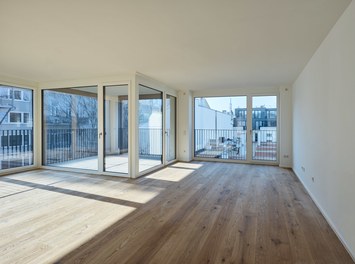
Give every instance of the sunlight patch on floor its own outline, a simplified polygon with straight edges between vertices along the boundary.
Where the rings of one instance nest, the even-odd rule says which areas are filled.
[[[146,178],[151,179],[161,180],[174,182],[178,182],[190,175],[190,174],[194,172],[194,170],[192,169],[183,169],[167,167],[167,168],[160,170],[159,171],[147,176],[146,177]]]
[[[170,167],[177,168],[195,169],[198,169],[202,167],[203,165],[204,164],[189,163],[180,162],[176,163],[172,165],[170,165]]]
[[[35,189],[17,195],[0,199],[0,209],[1,217],[0,226],[1,242],[0,240],[1,263],[12,263],[13,254],[17,254],[21,263],[53,263],[59,255],[64,256],[91,239],[106,229],[110,227],[129,214],[133,212],[136,208],[124,205],[99,201],[76,196],[39,189]],[[6,206],[1,206],[7,204],[16,203],[15,198],[22,201],[22,211],[15,212]],[[39,200],[28,199],[35,196]],[[60,241],[56,237],[61,237]],[[19,247],[15,245],[22,245]]]

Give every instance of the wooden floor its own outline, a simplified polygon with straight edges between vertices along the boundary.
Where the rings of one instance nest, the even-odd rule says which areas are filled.
[[[354,263],[300,183],[291,171],[270,166],[243,165],[224,163],[193,162],[195,163],[177,163],[150,175],[136,180],[41,170],[0,177],[0,263],[150,263],[260,263],[264,264],[289,263]]]

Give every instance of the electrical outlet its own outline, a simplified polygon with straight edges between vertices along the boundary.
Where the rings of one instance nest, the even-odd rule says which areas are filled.
[[[315,182],[315,178],[313,176],[312,178],[312,182]]]
[[[283,155],[284,158],[289,158],[289,155]]]
[[[305,167],[302,166],[301,168],[304,173],[305,171]]]

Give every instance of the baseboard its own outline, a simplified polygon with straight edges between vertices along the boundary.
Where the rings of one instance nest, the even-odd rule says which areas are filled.
[[[322,208],[304,182],[298,175],[292,167],[292,172],[294,173],[301,183],[313,201],[322,214],[325,219],[336,235],[347,251],[355,263],[355,253],[351,252],[350,248],[346,242],[345,240],[337,229],[335,225],[324,209]]]
[[[2,172],[0,169],[0,177],[3,176],[12,175],[10,174],[25,172],[40,169],[38,166],[34,165],[29,165],[31,166],[19,167],[8,169],[4,169]]]
[[[288,164],[286,164],[280,163],[279,166],[280,168],[291,169],[292,169],[292,165]]]

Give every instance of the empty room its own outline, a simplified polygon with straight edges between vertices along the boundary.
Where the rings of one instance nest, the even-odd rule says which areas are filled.
[[[355,0],[198,0],[184,1],[62,0],[0,0],[0,264],[29,263],[178,263],[338,264],[355,263],[355,170],[353,158],[355,127],[353,105],[355,97]]]

